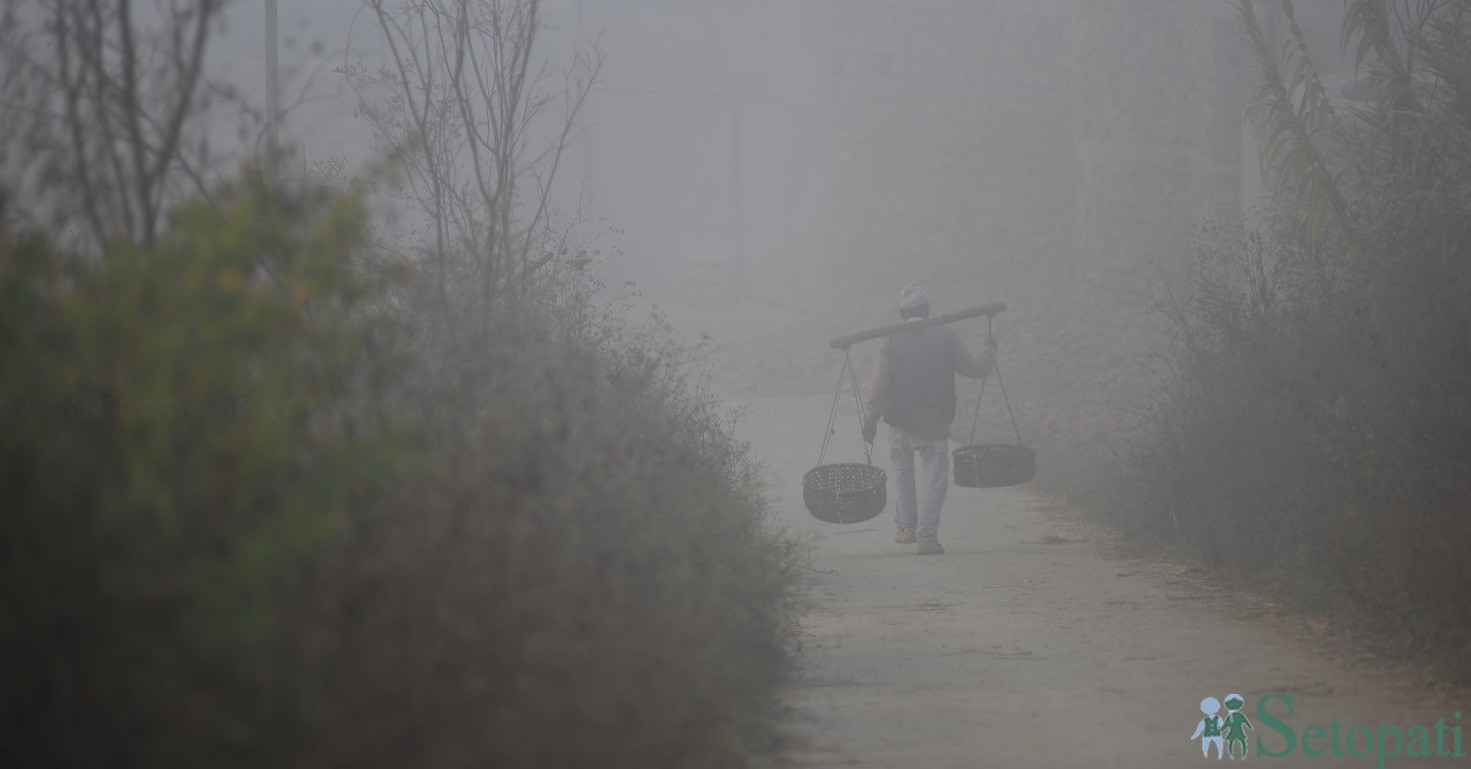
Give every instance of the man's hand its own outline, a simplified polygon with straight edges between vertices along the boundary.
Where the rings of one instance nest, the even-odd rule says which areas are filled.
[[[877,435],[877,425],[872,423],[872,425],[865,423],[863,427],[862,434],[865,442],[870,445],[874,443]]]

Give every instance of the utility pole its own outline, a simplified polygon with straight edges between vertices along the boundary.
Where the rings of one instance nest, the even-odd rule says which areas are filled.
[[[280,140],[279,132],[280,110],[279,81],[279,56],[277,0],[265,0],[265,55],[267,148],[271,165],[279,162]]]
[[[738,305],[744,292],[745,250],[743,204],[743,188],[741,168],[741,122],[740,96],[733,94],[730,98],[732,207],[734,256],[729,277],[730,282],[731,302]]]

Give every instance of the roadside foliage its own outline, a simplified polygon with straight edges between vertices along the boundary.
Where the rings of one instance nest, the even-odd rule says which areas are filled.
[[[574,266],[524,292],[475,359],[433,360],[439,348],[415,343],[425,291],[413,273],[376,258],[363,244],[368,220],[359,193],[324,187],[274,191],[252,179],[180,208],[150,248],[112,241],[96,255],[70,253],[37,234],[0,232],[0,647],[6,682],[0,704],[7,735],[0,763],[9,766],[742,766],[777,745],[770,707],[791,650],[795,546],[769,526],[762,484],[720,405],[686,380],[680,350],[658,328],[624,329],[592,309]]]
[[[1388,649],[1430,655],[1458,677],[1469,673],[1462,653],[1471,632],[1471,560],[1471,379],[1471,122],[1471,8],[1464,3],[1346,3],[1342,43],[1359,64],[1352,102],[1325,90],[1287,3],[1279,5],[1289,22],[1286,48],[1277,51],[1262,32],[1257,4],[1238,2],[1243,29],[1254,51],[1260,88],[1250,117],[1264,145],[1263,165],[1276,190],[1259,230],[1218,226],[1201,239],[1193,293],[1168,307],[1176,342],[1167,384],[1160,394],[1148,437],[1105,495],[1111,517],[1136,530],[1186,542],[1214,563],[1269,573],[1301,606],[1351,613],[1378,630]]]

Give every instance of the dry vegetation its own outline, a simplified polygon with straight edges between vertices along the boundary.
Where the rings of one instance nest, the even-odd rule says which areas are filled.
[[[1471,11],[1463,2],[1348,3],[1343,43],[1358,54],[1361,80],[1372,97],[1368,104],[1342,105],[1325,93],[1295,25],[1284,58],[1266,46],[1250,2],[1239,6],[1245,29],[1256,50],[1261,82],[1255,116],[1269,151],[1265,162],[1279,189],[1261,233],[1223,227],[1202,240],[1193,291],[1167,307],[1177,336],[1170,375],[1133,465],[1117,476],[1103,505],[1111,519],[1134,530],[1184,542],[1213,562],[1272,574],[1304,608],[1354,612],[1397,651],[1426,655],[1459,677],[1468,673],[1463,654],[1471,627],[1468,503],[1471,499],[1471,258],[1467,212],[1471,174]]]

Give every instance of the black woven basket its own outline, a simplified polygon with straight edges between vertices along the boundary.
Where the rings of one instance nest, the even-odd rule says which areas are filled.
[[[805,474],[803,481],[803,494],[806,507],[813,516],[825,522],[843,524],[866,522],[879,515],[885,508],[887,500],[887,480],[885,470],[871,465],[855,463],[837,463],[817,466]]]
[[[1036,473],[1035,450],[1018,444],[969,444],[956,449],[952,452],[953,464],[953,476],[958,486],[976,488],[1003,487],[1024,484],[1033,479]]]

